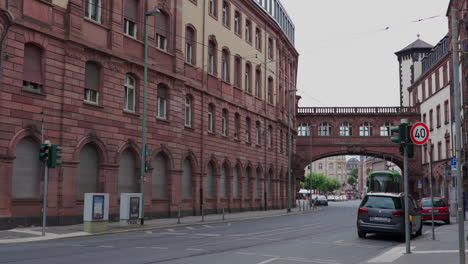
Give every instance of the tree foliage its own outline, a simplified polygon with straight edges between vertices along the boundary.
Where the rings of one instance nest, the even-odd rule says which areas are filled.
[[[358,170],[357,168],[353,168],[350,173],[350,175],[347,182],[348,184],[354,186],[356,183],[357,185],[358,177]]]
[[[312,179],[312,189],[316,189],[323,192],[331,192],[338,189],[342,187],[343,183],[342,183],[338,180],[333,178],[329,178],[323,174],[313,173],[312,173],[305,176],[305,181],[301,183],[301,187],[307,189],[311,188],[310,187],[310,179]]]

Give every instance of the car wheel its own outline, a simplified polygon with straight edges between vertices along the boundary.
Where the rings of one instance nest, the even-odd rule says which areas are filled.
[[[450,219],[446,220],[444,220],[445,224],[450,224]]]
[[[415,235],[417,236],[421,236],[422,235],[423,221],[421,221],[420,226],[420,227],[417,231]]]
[[[361,238],[365,238],[367,233],[366,232],[359,229],[358,228],[357,234],[358,232],[358,237]]]

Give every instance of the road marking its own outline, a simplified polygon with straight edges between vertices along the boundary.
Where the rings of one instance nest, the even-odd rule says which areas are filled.
[[[186,229],[193,230],[195,229],[192,227],[186,227]]]
[[[166,235],[170,235],[168,234],[173,235],[185,235],[188,233],[181,233],[183,232],[178,233],[174,232],[163,232],[161,233],[157,233],[159,234]]]
[[[175,230],[173,229],[166,229],[170,232],[175,232]]]
[[[103,248],[114,248],[114,246],[104,245],[100,245],[96,247]]]
[[[146,249],[148,247],[135,247],[133,248],[140,249]]]
[[[260,256],[269,257],[276,258],[280,258],[280,256],[274,255],[262,255]]]
[[[56,234],[46,233],[46,236],[30,237],[26,238],[6,239],[2,239],[0,240],[0,244],[20,243],[29,242],[42,241],[60,238],[64,238],[77,237],[90,235],[90,233],[84,232],[73,232],[75,233],[61,234]],[[35,232],[37,231],[32,231]]]
[[[369,260],[368,263],[381,263],[390,262],[390,263],[396,260],[402,256],[405,252],[406,251],[405,247],[398,246],[398,247],[391,248],[391,249],[378,256],[374,258]]]
[[[270,259],[256,263],[259,264],[264,264],[272,262],[279,259],[280,258],[272,258]]]
[[[152,234],[152,231],[147,231],[144,233],[148,234]]]
[[[256,255],[256,253],[244,252],[235,252],[236,254],[247,255],[251,255],[249,256],[253,255]]]
[[[203,225],[204,227],[209,228],[214,228],[212,226],[208,225]]]
[[[219,234],[192,234],[195,236],[205,236],[214,237],[218,237],[222,235]]]
[[[345,241],[343,240],[338,240],[334,242],[332,243],[341,243]]]
[[[167,247],[160,247],[154,246],[150,248],[155,249],[167,250],[169,248]]]
[[[204,251],[204,249],[194,248],[188,248],[185,250],[196,251]]]

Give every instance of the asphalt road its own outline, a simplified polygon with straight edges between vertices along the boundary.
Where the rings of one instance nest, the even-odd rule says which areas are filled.
[[[325,207],[320,211],[288,216],[227,223],[213,224],[202,226],[187,227],[120,234],[95,236],[19,244],[0,245],[0,263],[45,263],[49,264],[106,263],[118,263],[147,264],[153,263],[176,264],[209,264],[213,263],[228,264],[283,264],[320,263],[324,264],[339,263],[345,264],[364,263],[392,247],[402,243],[395,237],[368,235],[368,239],[358,239],[356,231],[355,222],[359,201],[350,201],[346,202],[330,202],[330,207]]]

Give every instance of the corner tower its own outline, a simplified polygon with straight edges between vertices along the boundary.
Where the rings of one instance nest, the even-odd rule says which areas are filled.
[[[422,58],[428,54],[433,47],[433,46],[419,39],[419,34],[418,39],[406,47],[399,51],[394,54],[397,55],[399,63],[400,94],[400,106],[410,106],[408,89],[421,74],[422,70]]]

